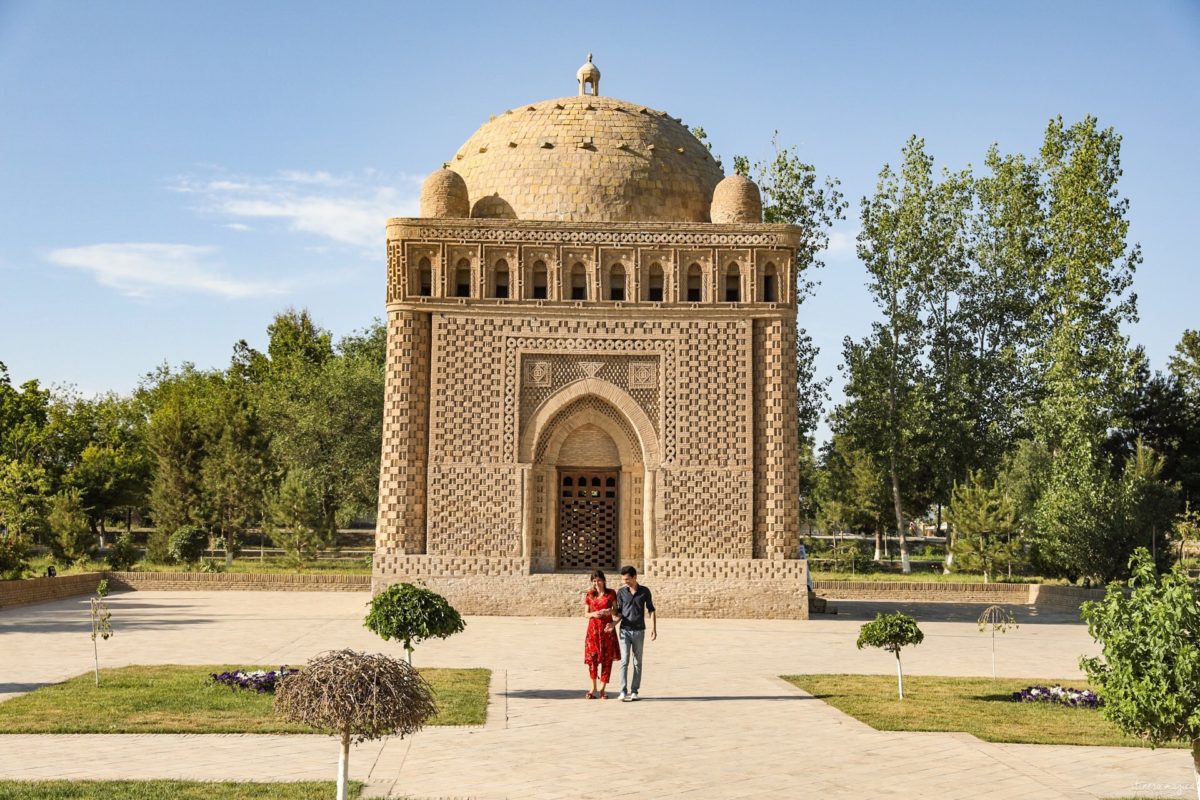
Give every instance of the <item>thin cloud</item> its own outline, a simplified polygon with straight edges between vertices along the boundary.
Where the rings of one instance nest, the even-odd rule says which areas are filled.
[[[58,265],[88,272],[101,284],[135,297],[145,297],[164,291],[208,294],[237,299],[283,294],[288,290],[282,282],[240,280],[224,274],[212,258],[217,251],[215,247],[164,243],[105,243],[78,247],[57,249],[50,252],[47,259]]]
[[[223,226],[224,227],[231,230],[242,232],[253,230],[251,226],[241,223],[228,223]]]
[[[341,176],[322,171],[311,172],[291,170],[267,177],[226,176],[205,180],[186,175],[172,188],[197,197],[199,211],[234,219],[230,225],[246,225],[249,220],[280,220],[290,229],[376,252],[383,241],[385,220],[390,217],[416,214],[418,206],[419,182],[407,176],[399,180],[399,187],[388,183],[375,171],[367,171],[361,176]]]
[[[839,230],[835,229],[830,232],[829,244],[827,251],[830,255],[836,256],[845,255],[853,255],[856,251],[857,237],[859,230],[856,228],[848,230]]]

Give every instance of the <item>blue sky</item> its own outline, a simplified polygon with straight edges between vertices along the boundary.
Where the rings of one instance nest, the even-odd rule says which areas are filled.
[[[822,171],[840,178],[853,207],[836,234],[817,295],[801,310],[803,321],[823,350],[818,369],[835,377],[843,336],[862,336],[874,315],[853,249],[858,202],[911,133],[923,136],[940,165],[979,164],[993,140],[1005,151],[1036,152],[1049,117],[1094,114],[1124,135],[1122,192],[1131,200],[1132,239],[1142,242],[1146,259],[1135,280],[1142,319],[1128,331],[1161,369],[1185,327],[1200,327],[1194,282],[1200,166],[1200,2],[1183,2],[538,3],[0,2],[0,357],[15,378],[74,385],[86,393],[130,389],[159,362],[223,366],[238,338],[262,347],[271,315],[287,306],[305,307],[340,336],[384,313],[384,218],[415,213],[420,179],[447,159],[489,115],[523,103],[575,93],[575,70],[591,51],[603,72],[602,93],[657,107],[705,129],[727,165],[736,152],[764,158],[773,130]]]

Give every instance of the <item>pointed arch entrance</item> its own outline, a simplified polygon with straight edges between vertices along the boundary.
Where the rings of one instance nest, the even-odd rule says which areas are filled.
[[[653,425],[634,399],[614,384],[592,378],[564,387],[535,410],[521,434],[519,456],[527,470],[523,545],[535,571],[612,570],[624,563],[640,563],[654,556],[655,479],[659,450]]]

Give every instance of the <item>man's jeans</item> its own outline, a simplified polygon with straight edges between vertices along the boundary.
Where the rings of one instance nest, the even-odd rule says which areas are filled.
[[[620,669],[621,693],[638,693],[641,681],[645,630],[627,630],[622,626],[619,639],[621,656]],[[630,684],[628,678],[628,670],[631,657],[634,663],[633,670],[632,683]]]

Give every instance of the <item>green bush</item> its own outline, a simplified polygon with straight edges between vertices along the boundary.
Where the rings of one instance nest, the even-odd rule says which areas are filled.
[[[106,559],[112,569],[118,571],[127,571],[138,561],[139,554],[130,534],[126,533],[120,536],[107,552]]]
[[[165,531],[156,531],[148,534],[145,555],[145,561],[154,564],[162,564],[171,562],[169,538]]]
[[[22,578],[29,565],[28,557],[29,553],[27,542],[24,537],[18,534],[9,532],[0,534],[0,580],[9,580]]]
[[[96,543],[87,521],[87,517],[83,509],[81,494],[78,489],[69,488],[55,495],[51,499],[47,522],[51,533],[49,543],[55,558],[64,563],[69,564],[85,560],[94,553]]]
[[[414,645],[428,638],[446,638],[463,630],[466,625],[458,613],[443,597],[428,589],[405,583],[398,583],[390,586],[372,599],[369,612],[363,624],[385,640],[396,639],[402,642],[407,652],[410,664]]]
[[[170,535],[168,547],[170,556],[173,560],[186,564],[190,566],[199,561],[208,545],[208,533],[202,529],[194,526],[186,525],[180,527]]]

